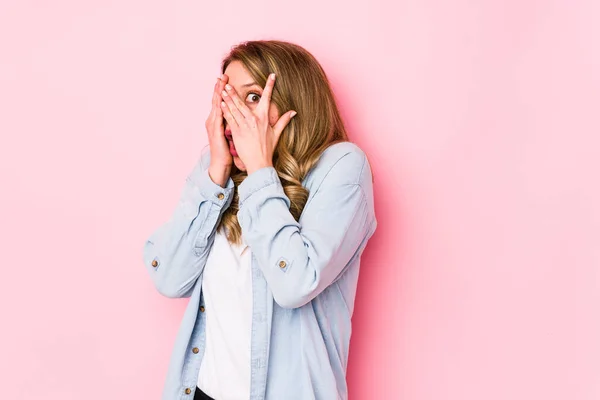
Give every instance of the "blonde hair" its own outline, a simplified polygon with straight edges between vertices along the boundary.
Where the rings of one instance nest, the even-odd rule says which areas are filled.
[[[332,144],[348,140],[347,133],[339,112],[332,89],[324,70],[312,54],[299,45],[277,40],[245,41],[233,47],[222,62],[222,73],[232,61],[240,61],[259,86],[264,87],[269,73],[274,72],[277,78],[271,97],[271,103],[275,105],[281,114],[293,109],[298,113],[283,130],[274,153],[273,165],[279,177],[285,193],[290,201],[290,211],[297,222],[308,199],[309,191],[301,184],[305,177],[318,160],[323,151]],[[228,240],[233,243],[240,243],[242,232],[237,217],[239,198],[237,188],[246,177],[247,173],[238,169],[233,165],[231,175],[235,188],[232,203],[222,216],[218,229],[226,229]]]

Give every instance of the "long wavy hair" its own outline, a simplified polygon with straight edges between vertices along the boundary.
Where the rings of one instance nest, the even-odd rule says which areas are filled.
[[[314,167],[323,151],[334,143],[348,141],[347,132],[339,112],[332,89],[325,72],[314,56],[301,46],[287,42],[275,40],[244,41],[233,47],[222,62],[222,74],[233,60],[242,63],[257,84],[264,88],[269,73],[274,72],[277,78],[271,97],[271,103],[275,105],[281,114],[293,109],[298,113],[283,130],[273,155],[273,165],[278,175],[286,195],[290,201],[290,211],[297,222],[308,199],[309,191],[301,184],[308,172]],[[240,183],[247,177],[247,173],[236,168],[235,163],[232,167],[231,177],[235,184],[234,196],[231,204],[222,216],[218,229],[225,229],[228,240],[233,243],[241,243],[242,232],[237,217],[239,197],[237,189]]]

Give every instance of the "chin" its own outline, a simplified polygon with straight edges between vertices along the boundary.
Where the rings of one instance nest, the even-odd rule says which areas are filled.
[[[233,161],[237,168],[241,171],[246,171],[246,168],[244,164],[240,158],[235,156],[233,157]]]

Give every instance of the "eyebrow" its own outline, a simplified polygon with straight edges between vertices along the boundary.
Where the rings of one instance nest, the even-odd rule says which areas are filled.
[[[251,83],[247,83],[240,86],[243,87],[249,87],[254,86],[256,86],[254,85],[259,86],[256,82],[249,82]]]

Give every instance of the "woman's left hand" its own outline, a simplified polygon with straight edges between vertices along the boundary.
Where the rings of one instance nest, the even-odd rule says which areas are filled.
[[[269,112],[271,96],[275,81],[275,74],[271,74],[267,80],[263,93],[254,111],[249,108],[240,98],[233,87],[226,85],[226,90],[222,91],[222,96],[225,101],[221,103],[223,113],[231,131],[236,150],[247,171],[248,175],[261,168],[272,166],[273,154],[282,132],[296,112],[288,111],[280,117],[273,127],[269,123]]]

